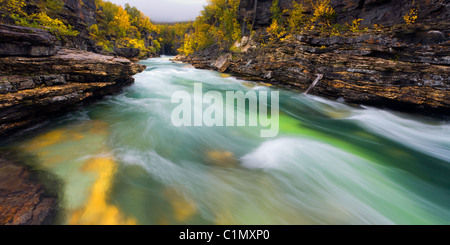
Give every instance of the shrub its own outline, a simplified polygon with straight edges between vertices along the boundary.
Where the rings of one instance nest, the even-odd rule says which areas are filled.
[[[64,4],[63,0],[45,0],[46,8],[52,12],[55,13],[61,10],[64,5]]]
[[[408,12],[408,13],[403,16],[403,18],[406,24],[409,25],[414,24],[416,21],[418,17],[418,7],[414,6],[415,4],[415,3],[413,0],[412,6]]]
[[[286,35],[286,30],[285,30],[283,21],[281,17],[281,12],[278,5],[278,0],[274,0],[271,7],[272,21],[271,25],[266,29],[266,30],[270,37],[270,42],[273,42],[281,38]]]
[[[315,29],[320,31],[320,33],[325,33],[331,35],[339,35],[343,28],[336,28],[333,23],[336,17],[336,14],[330,3],[330,0],[307,0],[305,1],[301,1],[302,5],[298,0],[293,2],[292,8],[285,10],[285,13],[289,15],[287,22],[288,31],[292,34],[304,31],[311,30]],[[303,13],[305,12],[303,4],[306,4],[307,8],[311,10],[311,14],[312,15],[308,16]]]
[[[270,9],[271,15],[272,13],[272,20],[278,22],[280,22],[281,18],[281,13],[280,9],[278,5],[278,0],[273,0],[272,5]]]
[[[305,25],[307,21],[307,20],[304,14],[303,15],[304,10],[303,5],[298,3],[297,1],[294,1],[293,4],[291,11],[287,10],[285,11],[290,14],[289,15],[287,22],[288,26],[288,30],[292,33],[295,33],[300,32]]]
[[[26,5],[26,4],[25,0],[0,0],[0,7],[1,17],[4,18],[10,18],[14,21],[19,21],[28,15],[23,11],[23,9]]]
[[[37,14],[28,15],[23,9],[27,4],[26,4],[25,0],[0,0],[0,9],[2,13],[2,17],[4,18],[7,16],[13,20],[15,24],[23,26],[48,29],[53,33],[60,39],[65,36],[74,36],[78,35],[78,32],[72,29],[71,25],[67,25],[57,18],[53,18],[49,17],[45,11]],[[50,9],[58,9],[58,6],[62,6],[62,2],[59,0],[46,0],[47,8]]]
[[[62,21],[56,18],[54,19],[50,17],[45,13],[41,12],[42,13],[30,15],[30,19],[34,22],[30,25],[36,27],[43,27],[48,29],[55,34],[60,38],[67,36],[76,36],[80,33],[78,31],[71,29],[73,28],[69,25],[64,24]]]
[[[283,26],[279,24],[277,20],[273,20],[271,24],[267,29],[267,32],[270,36],[270,41],[273,42],[281,38],[286,35],[286,32]]]
[[[360,26],[360,22],[364,19],[356,19],[354,20],[353,20],[351,24],[347,24],[349,29],[349,31],[354,32],[352,33],[357,33],[362,31],[366,31],[369,29],[367,28],[361,29]]]
[[[334,21],[336,17],[336,13],[334,9],[332,7],[330,3],[330,0],[317,0],[313,6],[313,19],[312,17],[313,22],[317,21],[322,22],[329,24],[333,21]]]

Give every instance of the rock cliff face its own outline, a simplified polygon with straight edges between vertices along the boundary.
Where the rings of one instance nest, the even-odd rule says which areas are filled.
[[[119,92],[125,86],[130,84],[135,80],[131,77],[146,67],[131,62],[127,59],[108,56],[72,49],[57,47],[48,42],[50,39],[46,38],[49,34],[42,31],[30,28],[20,28],[17,32],[16,27],[0,26],[2,28],[10,28],[5,37],[0,30],[1,43],[12,43],[19,46],[27,47],[20,54],[12,48],[9,52],[5,50],[0,58],[0,137],[44,121],[50,118],[73,109],[85,103],[101,97]],[[44,47],[51,51],[40,53],[32,52],[35,47]],[[28,36],[24,34],[26,29],[28,32]],[[27,39],[33,39],[32,43]],[[33,38],[37,36],[42,38]]]
[[[413,1],[409,0],[332,0],[331,4],[337,12],[338,23],[343,23],[351,21],[354,19],[363,19],[362,23],[367,25],[380,24],[388,26],[400,23],[403,21],[403,16],[410,10],[414,3],[415,6],[419,6],[418,18],[418,22],[424,23],[448,21],[450,17],[450,2],[447,0],[417,0]]]
[[[69,40],[64,45],[88,51],[97,51],[95,43],[90,38],[88,30],[89,27],[97,23],[96,15],[97,7],[94,0],[64,0],[64,4],[63,9],[59,14],[61,19],[66,20],[73,28],[79,32],[79,35]]]
[[[97,51],[96,45],[94,41],[90,39],[88,28],[92,25],[97,23],[97,8],[95,0],[62,0],[62,6],[52,17],[60,19],[64,22],[71,25],[74,29],[80,33],[75,37],[67,37],[62,40],[58,40],[58,45],[75,48],[88,51]],[[29,14],[36,14],[42,12],[46,8],[47,0],[26,0],[25,3],[24,11]],[[14,24],[14,21],[6,19],[4,23],[7,24]]]
[[[96,11],[97,7],[95,1],[96,0],[65,0],[65,8],[73,13],[75,17],[82,21],[84,24],[89,26],[94,24],[97,23],[96,18]],[[73,23],[75,27],[77,23]]]
[[[216,54],[214,47],[180,59],[200,68],[211,69],[229,72],[244,79],[263,81],[305,91],[315,79],[317,74],[323,74],[323,78],[310,93],[333,98],[342,98],[347,102],[364,104],[449,117],[450,115],[450,23],[447,18],[449,12],[449,1],[416,1],[420,8],[419,15],[423,18],[412,26],[401,25],[402,11],[410,8],[405,1],[332,1],[342,22],[345,18],[365,18],[370,23],[398,24],[393,26],[371,28],[368,32],[329,37],[323,37],[319,33],[311,31],[287,40],[280,40],[265,47],[245,36],[240,45],[243,52],[230,54]],[[260,27],[268,24],[266,16],[271,11],[268,2],[259,0],[257,6],[266,6],[257,11],[264,12],[255,23]],[[241,12],[253,11],[254,0],[241,0]],[[267,40],[262,30],[254,39]],[[287,5],[293,1],[287,0],[279,3]],[[223,62],[224,57],[229,57],[229,62]],[[218,63],[226,65],[217,66]]]
[[[4,25],[0,24],[0,37],[2,37],[2,41],[0,43],[0,56],[47,56],[54,55],[56,51],[55,45],[56,39],[53,35],[49,34],[49,33],[39,29],[33,29],[16,26]]]
[[[448,21],[450,18],[450,2],[447,0],[417,0],[413,1],[409,0],[331,0],[330,4],[335,10],[337,14],[337,22],[342,24],[357,19],[362,19],[362,24],[368,25],[379,24],[389,26],[403,22],[403,16],[410,10],[412,6],[419,6],[418,18],[418,22],[435,22]],[[248,21],[255,19],[255,28],[269,26],[271,22],[271,15],[270,8],[272,4],[272,0],[240,0],[240,11],[241,19],[245,17]],[[287,9],[291,7],[294,0],[279,0],[279,6],[281,10]],[[302,3],[307,13],[311,11],[311,0],[302,1],[296,0]]]

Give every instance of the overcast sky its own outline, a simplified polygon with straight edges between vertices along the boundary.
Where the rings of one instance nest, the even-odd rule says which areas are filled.
[[[177,22],[190,20],[194,20],[199,14],[202,9],[203,11],[203,5],[205,5],[207,0],[108,0],[108,1],[124,6],[127,2],[132,6],[134,6],[149,17],[154,21],[159,22]]]

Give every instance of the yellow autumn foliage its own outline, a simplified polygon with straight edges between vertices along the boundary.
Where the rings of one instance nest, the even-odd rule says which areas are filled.
[[[413,7],[408,11],[408,13],[403,16],[403,18],[406,24],[409,25],[414,24],[416,21],[418,17],[418,11],[417,7]],[[413,6],[414,6],[414,2],[413,1]]]
[[[289,17],[287,21],[288,28],[291,33],[295,33],[300,32],[305,25],[307,21],[307,19],[304,14],[304,10],[303,5],[299,3],[295,0],[291,9],[285,12],[289,13]]]
[[[237,19],[240,0],[208,0],[208,4],[204,8],[200,16],[193,22],[193,31],[185,35],[185,39],[178,52],[185,55],[191,54],[196,51],[204,49],[215,43],[219,45],[222,48],[230,48],[233,43],[241,38],[241,27]]]
[[[71,26],[65,23],[61,20],[57,18],[53,18],[48,15],[46,11],[52,11],[56,10],[61,6],[62,2],[61,0],[49,0],[45,1],[50,5],[41,12],[32,14],[27,14],[24,9],[27,5],[27,1],[23,0],[0,0],[0,6],[1,18],[8,19],[18,25],[37,28],[42,28],[47,29],[54,33],[59,38],[63,38],[69,36],[75,36],[79,34],[77,31],[73,30]]]
[[[96,43],[100,47],[107,51],[112,52],[115,47],[120,48],[126,47],[131,48],[136,48],[142,51],[141,53],[158,53],[161,47],[159,42],[154,37],[158,32],[158,27],[152,23],[150,19],[134,7],[132,7],[128,4],[123,7],[107,1],[100,0],[96,0],[97,7],[98,23],[89,27],[89,32],[91,37]]]
[[[26,4],[25,0],[0,0],[0,10],[2,17],[6,17],[9,16],[15,20],[16,20],[22,16],[25,16],[26,14],[23,10],[23,9],[26,5]]]
[[[335,19],[336,15],[336,13],[331,4],[330,5],[331,0],[317,0],[313,5],[313,22],[316,21],[322,21],[328,23]]]

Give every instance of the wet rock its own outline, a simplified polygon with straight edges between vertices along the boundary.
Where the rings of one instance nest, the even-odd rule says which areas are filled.
[[[31,175],[30,171],[23,166],[17,164],[5,159],[0,158],[0,225],[41,225],[50,224],[54,218],[57,207],[57,199],[54,197],[49,197],[46,193],[42,185],[37,182]]]
[[[43,77],[42,75],[42,80],[47,86],[51,86],[56,85],[66,84],[67,82],[64,77],[63,75],[44,75]]]
[[[211,163],[217,166],[226,167],[235,167],[238,163],[237,159],[236,158],[232,152],[226,151],[210,151],[206,153],[206,155],[205,160],[209,163]]]

